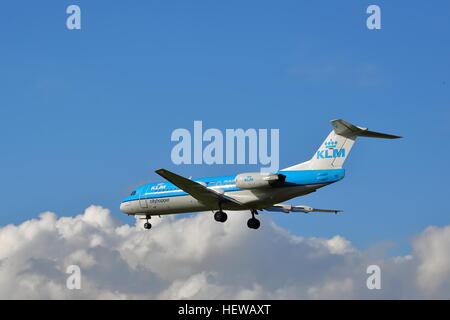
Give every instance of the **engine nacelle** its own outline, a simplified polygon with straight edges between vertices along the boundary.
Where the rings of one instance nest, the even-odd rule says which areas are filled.
[[[252,173],[242,173],[237,175],[235,181],[236,179],[236,187],[243,189],[251,189],[262,188],[272,186],[284,182],[285,176],[280,174],[269,173],[261,172],[254,172]]]

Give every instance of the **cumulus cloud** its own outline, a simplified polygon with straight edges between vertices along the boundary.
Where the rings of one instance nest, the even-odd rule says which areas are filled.
[[[450,242],[450,225],[442,228],[433,227],[429,227],[413,241],[413,246],[418,260],[417,279],[419,286],[428,293],[435,293],[445,287],[450,287],[450,252],[449,248]]]
[[[208,213],[176,219],[172,216],[152,219],[153,228],[150,232],[142,228],[143,221],[138,219],[133,227],[115,220],[107,209],[92,205],[83,213],[74,217],[58,217],[52,212],[42,213],[39,217],[17,225],[8,225],[0,228],[0,299],[235,299],[316,299],[443,298],[450,298],[450,227],[429,227],[412,241],[412,254],[399,257],[389,257],[381,250],[356,250],[350,241],[338,234],[330,239],[299,237],[274,224],[270,217],[261,214],[262,227],[257,231],[246,228],[247,214],[232,211],[226,224],[216,223]],[[368,265],[379,265],[382,272],[382,290],[368,290],[366,285]],[[66,288],[67,268],[72,264],[81,268],[81,290],[70,290]]]

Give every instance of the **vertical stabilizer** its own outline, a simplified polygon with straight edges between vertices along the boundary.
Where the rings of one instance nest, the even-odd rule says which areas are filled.
[[[344,163],[350,152],[358,136],[391,139],[402,138],[398,136],[371,131],[366,128],[356,126],[343,120],[339,119],[337,120],[332,120],[331,122],[333,129],[310,160],[287,168],[282,170],[308,170],[331,169],[338,169],[342,168]]]

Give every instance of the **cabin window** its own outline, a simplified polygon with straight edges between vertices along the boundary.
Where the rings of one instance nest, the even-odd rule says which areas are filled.
[[[132,196],[136,194],[136,190],[132,191],[130,195]]]

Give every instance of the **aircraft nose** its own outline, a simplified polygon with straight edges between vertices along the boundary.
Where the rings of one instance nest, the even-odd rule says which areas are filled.
[[[129,202],[122,202],[120,205],[120,210],[124,213],[128,214],[132,213],[131,203]]]

